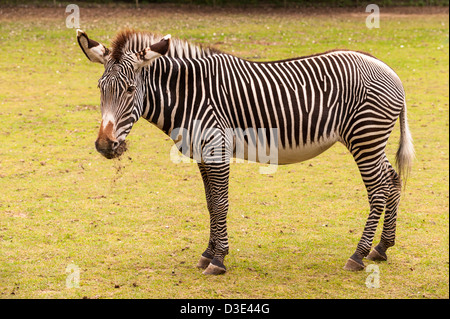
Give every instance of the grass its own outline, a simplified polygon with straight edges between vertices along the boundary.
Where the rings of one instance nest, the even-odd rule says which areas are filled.
[[[81,5],[81,27],[94,39],[108,44],[115,32],[125,26],[158,31],[205,44],[213,44],[224,51],[255,60],[283,59],[338,48],[346,48],[370,52],[395,69],[403,81],[407,94],[408,116],[418,156],[400,204],[396,246],[390,249],[388,262],[380,263],[380,289],[368,289],[365,284],[367,272],[349,273],[341,269],[358,242],[368,214],[367,195],[355,163],[345,148],[339,144],[318,157],[307,162],[281,167],[273,175],[260,175],[256,164],[233,164],[231,169],[229,225],[230,253],[226,260],[228,272],[224,277],[205,277],[194,267],[208,240],[209,223],[200,175],[196,166],[188,163],[174,164],[168,159],[172,142],[160,131],[144,122],[138,122],[129,136],[131,147],[121,160],[107,161],[95,151],[94,144],[100,121],[98,81],[103,67],[88,62],[76,43],[74,30],[65,28],[64,8],[40,8],[0,9],[0,43],[3,52],[0,66],[0,297],[5,298],[449,298],[449,254],[448,186],[449,180],[448,95],[448,12],[440,10],[405,14],[399,9],[383,10],[379,29],[366,29],[364,10],[313,11],[206,9],[151,7],[137,11],[125,8],[85,8]],[[80,288],[66,288],[67,267],[73,263],[80,269]],[[393,161],[399,137],[397,125],[388,143],[387,156]],[[379,241],[380,226],[375,241]]]

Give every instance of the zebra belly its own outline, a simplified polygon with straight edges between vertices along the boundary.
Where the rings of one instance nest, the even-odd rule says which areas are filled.
[[[266,164],[271,164],[282,165],[302,162],[317,156],[332,146],[338,141],[338,137],[332,137],[325,139],[320,139],[319,141],[313,142],[303,145],[296,146],[291,148],[287,145],[283,148],[281,142],[278,142],[278,146],[273,145],[272,147],[268,146],[261,149],[258,144],[256,147],[244,142],[244,146],[243,149],[238,147],[234,149],[234,158],[241,159]]]
[[[305,145],[292,148],[279,148],[278,159],[278,165],[282,165],[295,163],[302,162],[315,157],[322,153],[335,144],[336,140],[327,140],[322,142]]]

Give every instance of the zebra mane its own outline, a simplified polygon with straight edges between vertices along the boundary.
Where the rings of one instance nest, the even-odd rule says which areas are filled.
[[[163,37],[162,35],[148,32],[126,29],[119,32],[112,41],[112,50],[111,54],[112,58],[118,61],[126,54],[139,52],[153,44],[159,42]],[[201,45],[188,42],[188,41],[177,38],[171,38],[169,50],[166,55],[170,57],[179,58],[199,58],[221,53],[222,52],[212,47],[207,46],[205,47]]]

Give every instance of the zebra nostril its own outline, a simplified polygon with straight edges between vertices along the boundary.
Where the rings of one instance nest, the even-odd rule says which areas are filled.
[[[112,149],[112,150],[116,150],[118,147],[120,143],[117,141],[113,141],[111,145]]]

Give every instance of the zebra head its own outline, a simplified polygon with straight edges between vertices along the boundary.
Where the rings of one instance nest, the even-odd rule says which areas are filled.
[[[98,136],[95,145],[98,152],[109,159],[119,157],[126,149],[126,144],[125,140],[133,125],[141,116],[143,112],[144,97],[143,90],[142,68],[149,65],[157,58],[163,55],[168,51],[170,39],[170,35],[165,36],[161,41],[156,43],[136,52],[131,50],[117,54],[114,47],[112,51],[102,44],[88,38],[87,34],[81,30],[77,30],[77,37],[79,45],[86,56],[91,62],[95,62],[103,64],[105,68],[104,72],[98,83],[101,93],[101,104],[102,120]],[[115,47],[120,46],[116,43]]]

